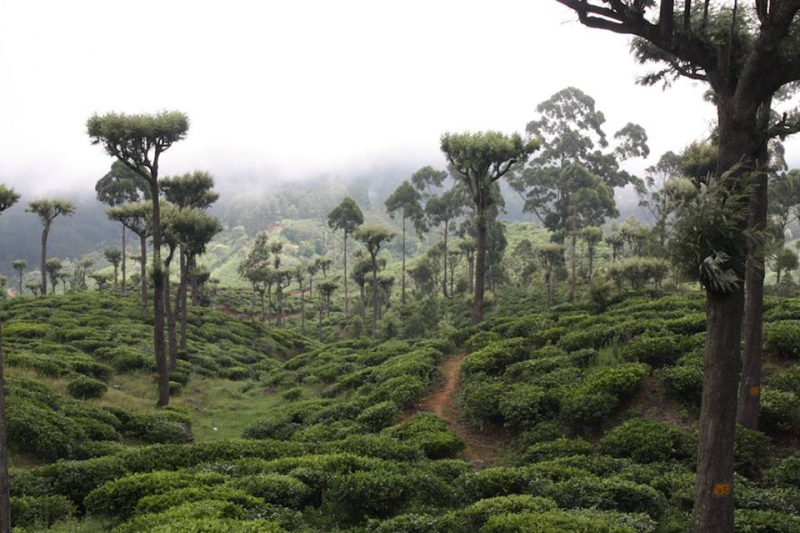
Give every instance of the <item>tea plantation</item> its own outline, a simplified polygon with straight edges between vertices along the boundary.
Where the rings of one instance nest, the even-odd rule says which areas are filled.
[[[172,406],[156,411],[151,325],[141,314],[138,300],[91,293],[64,296],[11,299],[2,305],[13,523],[17,531],[213,532],[492,533],[681,533],[690,529],[705,323],[702,295],[640,293],[606,302],[603,309],[560,306],[546,312],[491,316],[481,325],[456,329],[444,336],[419,340],[352,340],[323,344],[295,333],[229,317],[215,309],[191,308],[187,346],[171,376]],[[739,428],[736,443],[736,529],[743,533],[797,533],[800,524],[800,300],[766,299],[764,380],[760,432]],[[459,398],[460,432],[417,406],[442,383],[441,362],[463,352]],[[501,464],[467,460],[463,448],[470,437],[497,438]]]

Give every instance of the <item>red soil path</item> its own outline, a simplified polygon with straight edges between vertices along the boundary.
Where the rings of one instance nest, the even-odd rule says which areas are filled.
[[[459,408],[454,398],[460,387],[460,370],[465,354],[459,353],[445,360],[440,368],[444,381],[443,387],[432,394],[419,406],[419,410],[430,412],[447,422],[450,429],[464,440],[466,446],[462,456],[479,466],[494,466],[501,465],[503,461],[501,454],[507,443],[507,436],[500,432],[489,434],[478,433],[469,429],[461,419]]]

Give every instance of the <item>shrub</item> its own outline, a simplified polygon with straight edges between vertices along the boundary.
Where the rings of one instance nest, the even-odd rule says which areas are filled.
[[[798,422],[798,409],[800,406],[800,399],[792,392],[781,391],[766,387],[761,388],[761,407],[759,423],[767,431],[790,431],[795,428]]]
[[[505,384],[497,381],[472,380],[462,390],[461,404],[463,414],[470,424],[483,430],[486,424],[501,425],[504,420],[500,408],[500,402],[507,388]]]
[[[368,518],[385,518],[400,512],[414,496],[416,487],[411,477],[388,470],[380,469],[366,472],[357,472],[347,475],[334,475],[331,479],[326,494],[326,498],[334,513],[349,522],[356,523]]]
[[[765,472],[765,478],[770,483],[782,487],[792,487],[800,489],[800,454],[796,454],[788,457],[780,461]]]
[[[574,425],[595,425],[601,422],[618,406],[620,402],[632,396],[648,372],[648,366],[640,363],[630,363],[628,364],[598,369],[587,375],[578,387],[563,399],[561,409],[561,414],[565,421]]]
[[[772,322],[764,325],[764,344],[767,351],[773,355],[780,358],[791,358],[796,359],[800,358],[800,320],[785,320],[783,321]]]
[[[594,517],[582,516],[577,513],[569,513],[558,509],[543,513],[502,514],[490,517],[480,533],[583,533],[587,532],[598,533],[637,533],[633,527],[617,524],[616,520],[612,517],[605,519]]]
[[[69,499],[60,495],[51,495],[47,496],[11,497],[10,504],[11,525],[16,528],[31,527],[42,527],[48,529],[57,521],[67,519],[75,513],[75,507]]]
[[[543,411],[541,404],[545,394],[543,389],[537,386],[524,383],[518,383],[505,388],[506,390],[500,401],[499,408],[506,425],[522,429],[530,427],[534,425],[542,419]]]
[[[582,439],[571,439],[562,437],[555,440],[546,442],[540,442],[527,447],[520,455],[519,461],[524,464],[537,462],[578,455],[588,455],[592,453],[592,445],[588,442]]]
[[[297,478],[279,474],[268,473],[243,477],[235,482],[234,486],[243,490],[247,493],[262,499],[266,502],[294,509],[301,509],[308,502],[312,495],[312,489]]]
[[[511,338],[513,339],[496,340],[477,350],[470,353],[464,358],[461,368],[463,375],[468,376],[483,373],[494,376],[501,375],[509,365],[523,360],[528,357],[530,350],[528,342],[522,338]]]
[[[107,392],[107,387],[104,382],[85,376],[81,376],[67,383],[67,390],[70,395],[71,396],[78,399],[83,399],[98,398]]]
[[[31,339],[32,338],[44,338],[51,334],[55,330],[52,326],[46,323],[26,322],[21,322],[13,321],[3,325],[3,333],[8,339],[21,338]]]
[[[368,532],[373,533],[439,533],[441,530],[439,524],[440,518],[435,516],[424,514],[404,514],[387,520],[375,521],[369,524]]]
[[[298,400],[302,397],[303,393],[303,389],[300,387],[295,387],[290,389],[283,392],[282,394],[282,398],[288,401],[294,401]]]
[[[155,472],[134,474],[110,481],[91,491],[84,501],[88,515],[114,517],[124,520],[131,516],[139,500],[145,496],[167,493],[174,490],[192,486],[219,485],[225,482],[226,476],[218,474],[192,474],[185,472],[176,472],[159,471]]]
[[[669,397],[689,406],[699,407],[701,402],[702,394],[703,372],[702,361],[701,359],[696,362],[689,362],[675,366],[662,368],[656,371],[655,375],[664,388],[665,392]]]
[[[552,496],[560,507],[567,508],[583,507],[628,512],[645,512],[654,518],[658,518],[663,512],[666,506],[666,501],[663,495],[650,486],[636,483],[614,477],[600,478],[592,476],[577,478],[572,478],[555,484],[553,489]]]
[[[555,510],[556,506],[555,502],[548,498],[526,495],[511,495],[484,499],[470,505],[445,519],[449,526],[448,530],[454,533],[470,533],[481,530],[482,526],[493,516],[505,514],[532,513],[540,513]]]
[[[368,428],[373,432],[378,432],[384,428],[390,426],[398,415],[400,411],[397,405],[392,401],[385,401],[373,405],[367,408],[356,417],[356,421]]]
[[[152,444],[177,444],[193,442],[194,438],[189,425],[188,420],[174,412],[164,411],[157,414],[148,415],[144,414],[132,416],[130,420],[123,429],[126,434]]]
[[[73,360],[71,363],[72,369],[77,373],[91,377],[104,382],[108,382],[114,373],[113,367],[100,363],[99,363],[89,358],[87,360],[79,359]]]
[[[736,531],[744,533],[795,533],[800,530],[800,517],[772,511],[737,509],[735,512],[735,517]]]
[[[681,353],[679,344],[674,336],[661,336],[641,335],[636,337],[623,346],[621,354],[626,361],[646,363],[654,367],[660,367],[665,365],[674,363]]]
[[[6,413],[6,422],[8,445],[13,450],[29,453],[41,459],[52,461],[59,458],[67,458],[71,455],[74,445],[85,438],[81,431],[80,427],[73,419],[65,417],[60,413],[34,401],[16,396],[7,397]]]
[[[736,429],[734,447],[734,451],[735,471],[742,475],[751,478],[759,477],[762,469],[772,454],[772,450],[771,441],[769,437],[760,431],[752,430],[737,424]]]
[[[241,381],[251,379],[256,377],[253,371],[249,368],[241,366],[231,366],[233,367],[226,368],[220,371],[221,377],[234,381]]]
[[[509,467],[496,467],[468,473],[458,480],[467,502],[475,502],[483,499],[514,494],[542,494],[549,485],[546,481],[541,480],[539,475],[528,469]]]
[[[369,394],[368,399],[369,403],[376,403],[386,401],[393,401],[402,409],[414,407],[417,404],[424,398],[426,384],[418,377],[414,376],[408,377],[398,376],[387,380],[380,384]]]
[[[346,452],[367,457],[372,457],[396,461],[416,461],[423,457],[420,449],[407,443],[398,441],[384,435],[352,435],[343,440],[329,443],[323,443],[319,448],[322,453]]]
[[[112,357],[111,364],[117,371],[122,373],[135,371],[149,368],[153,366],[153,361],[139,350],[125,347],[121,347],[110,350],[108,355]]]
[[[604,436],[599,443],[599,452],[614,457],[627,457],[639,463],[649,463],[663,461],[680,460],[691,458],[696,446],[692,439],[689,435],[669,424],[641,418],[633,418],[616,427]]]

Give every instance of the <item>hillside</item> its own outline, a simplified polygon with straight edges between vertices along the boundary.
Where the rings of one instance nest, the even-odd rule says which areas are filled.
[[[15,524],[37,532],[52,524],[54,531],[127,531],[571,532],[602,531],[620,533],[685,532],[691,510],[704,317],[700,295],[635,294],[606,300],[604,309],[562,306],[549,312],[526,312],[522,304],[501,306],[481,327],[461,327],[428,340],[351,340],[324,344],[207,309],[191,309],[188,352],[174,375],[172,407],[156,412],[149,319],[141,316],[135,299],[86,293],[45,299],[19,298],[3,303],[9,432],[12,455],[12,505]],[[762,432],[741,430],[737,437],[737,531],[790,532],[800,529],[800,458],[798,454],[800,367],[796,352],[800,308],[796,300],[769,299],[767,305],[765,385],[763,393]],[[450,382],[448,413],[430,407],[438,390]],[[451,363],[462,353],[460,389],[453,390]]]

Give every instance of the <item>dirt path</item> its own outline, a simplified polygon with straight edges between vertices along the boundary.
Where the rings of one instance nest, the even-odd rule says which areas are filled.
[[[430,412],[447,421],[451,430],[462,438],[466,445],[463,454],[465,458],[479,466],[495,466],[503,464],[501,453],[506,446],[507,440],[506,436],[500,432],[493,434],[484,434],[475,432],[469,429],[461,419],[460,412],[455,396],[461,386],[460,371],[465,354],[459,353],[445,360],[441,367],[444,383],[443,387],[432,394],[420,405],[419,410]]]

